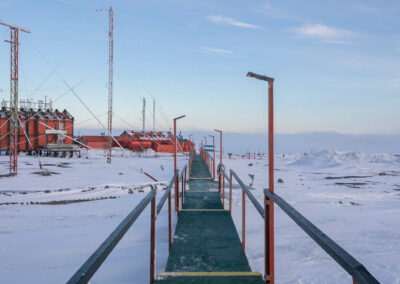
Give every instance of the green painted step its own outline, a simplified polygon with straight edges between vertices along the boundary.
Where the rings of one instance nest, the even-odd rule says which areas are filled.
[[[176,284],[185,283],[218,284],[230,284],[249,283],[264,284],[265,282],[263,281],[261,276],[212,276],[194,277],[196,276],[188,277],[170,276],[162,279],[158,279],[155,283],[161,283],[165,284],[176,283]]]

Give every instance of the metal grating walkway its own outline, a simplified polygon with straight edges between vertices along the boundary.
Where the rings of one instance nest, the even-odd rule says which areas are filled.
[[[159,273],[157,283],[264,283],[260,273],[251,272],[251,270],[229,211],[223,209],[217,183],[212,181],[208,169],[200,155],[196,155],[193,161],[190,175],[192,179],[187,182],[189,188],[185,196],[183,208],[179,213],[179,217],[166,267],[164,273]]]

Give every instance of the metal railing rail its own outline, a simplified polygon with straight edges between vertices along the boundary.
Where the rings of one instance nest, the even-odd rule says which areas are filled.
[[[131,226],[137,219],[151,201],[152,212],[155,202],[156,190],[151,190],[139,203],[107,238],[98,248],[68,281],[67,283],[70,284],[80,283],[84,284],[88,283],[94,274],[102,264],[118,243]]]
[[[264,220],[265,224],[265,250],[266,254],[265,259],[265,268],[269,267],[268,260],[269,262],[268,241],[266,240],[274,236],[269,236],[268,226],[270,226],[268,214],[269,210],[268,206],[271,206],[271,201],[275,203],[304,231],[331,257],[349,274],[353,277],[353,283],[361,284],[368,283],[379,283],[377,279],[358,261],[319,229],[289,204],[282,198],[268,189],[264,189],[264,194],[265,198],[264,209],[251,192],[248,186],[246,186],[233,170],[230,170],[230,176],[229,180],[230,184],[230,201],[232,198],[232,177],[234,177],[242,189],[242,245],[245,250],[245,215],[245,196],[247,195],[257,211]],[[223,177],[227,178],[225,172]]]
[[[313,224],[289,204],[282,198],[268,189],[264,189],[265,196],[274,202],[301,228],[329,255],[345,270],[352,276],[356,283],[362,284],[363,283],[379,283],[375,277],[358,261]]]
[[[157,206],[157,217],[161,211],[166,199],[168,199],[168,246],[170,250],[172,246],[173,235],[172,237],[172,195],[171,190],[176,180],[176,178],[180,170],[176,170],[175,173],[170,182],[165,190],[165,191]]]
[[[186,190],[187,172],[187,165],[185,165],[181,172],[180,178],[181,184],[181,209],[183,209],[184,198],[185,196]]]
[[[203,149],[200,149],[200,153],[204,160],[211,176],[214,177],[214,176],[213,172],[215,171],[214,166],[215,168],[215,163],[213,158],[208,151],[204,151]]]
[[[150,241],[150,283],[154,283],[155,277],[155,265],[156,257],[155,253],[156,247],[156,220],[158,215],[161,211],[166,200],[168,199],[168,229],[169,249],[171,248],[173,239],[172,234],[172,194],[171,190],[177,183],[179,188],[179,170],[176,170],[157,206],[156,205],[156,190],[150,191],[107,238],[66,283],[71,284],[80,283],[78,284],[88,283],[95,273],[115,247],[129,229],[141,214],[150,202],[151,204]],[[187,165],[185,165],[181,172],[182,193],[186,185],[187,175]],[[184,196],[182,195],[182,205]]]

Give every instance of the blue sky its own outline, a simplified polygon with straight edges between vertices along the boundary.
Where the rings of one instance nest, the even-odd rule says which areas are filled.
[[[169,128],[173,117],[186,113],[187,117],[179,122],[183,129],[211,130],[217,128],[232,132],[264,132],[266,128],[267,87],[262,82],[244,77],[248,71],[269,75],[275,78],[276,129],[278,133],[333,131],[350,134],[377,133],[400,134],[399,117],[400,93],[400,3],[396,1],[172,1],[148,1],[0,0],[0,19],[30,28],[33,33],[20,35],[20,98],[42,99],[46,96],[55,99],[68,91],[62,80],[73,86],[84,80],[76,89],[77,93],[106,124],[108,61],[107,12],[96,12],[96,8],[106,8],[111,4],[115,10],[114,125],[119,128],[141,128],[141,99],[146,96],[148,108],[147,126],[151,127],[151,101],[154,97],[163,110],[157,109],[157,128]],[[76,117],[77,127],[98,127],[97,121],[88,120],[92,117],[72,94],[68,93],[56,101],[56,106],[61,109],[66,108]],[[0,97],[9,99],[9,45],[0,41]],[[8,39],[9,31],[0,25],[0,39]]]

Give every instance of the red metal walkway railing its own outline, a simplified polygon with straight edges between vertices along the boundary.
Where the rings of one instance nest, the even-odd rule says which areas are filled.
[[[168,198],[168,231],[169,249],[171,248],[173,239],[172,224],[172,194],[171,190],[174,185],[179,189],[179,181],[181,182],[182,188],[182,194],[177,193],[175,197],[178,200],[181,196],[181,204],[183,204],[185,190],[187,178],[187,166],[184,166],[179,179],[179,171],[176,170],[157,206],[156,205],[156,190],[150,191],[128,215],[97,249],[67,282],[68,284],[77,283],[85,284],[88,283],[95,273],[125,234],[149,204],[151,204],[150,235],[150,283],[154,283],[156,273],[155,269],[156,257],[156,222],[158,214],[160,213],[165,202]],[[189,165],[190,167],[193,157],[191,154],[189,161]]]
[[[268,189],[264,189],[264,194],[265,198],[264,207],[260,204],[251,192],[249,186],[248,188],[232,169],[229,177],[223,171],[224,181],[226,178],[229,182],[229,211],[232,212],[232,187],[233,177],[238,183],[242,190],[242,246],[245,251],[246,235],[246,205],[245,198],[247,196],[257,211],[264,220],[264,225],[265,239],[264,243],[265,251],[265,265],[264,278],[267,283],[273,284],[275,279],[274,270],[274,256],[271,252],[270,248],[271,244],[270,240],[273,238],[273,226],[270,210],[271,206],[275,203],[303,230],[331,257],[353,278],[353,283],[361,284],[366,283],[379,283],[377,279],[358,261],[346,251],[331,239],[278,195]],[[222,190],[224,197],[224,186]]]

